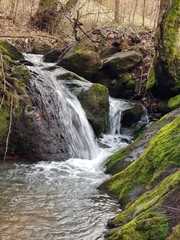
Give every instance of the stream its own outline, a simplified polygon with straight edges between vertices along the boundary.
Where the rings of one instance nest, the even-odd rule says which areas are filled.
[[[118,149],[127,146],[127,142],[122,139],[129,139],[129,136],[122,136],[120,131],[121,125],[121,112],[128,107],[126,102],[118,99],[110,99],[109,131],[104,135],[100,141],[104,147],[99,147],[93,133],[92,129],[87,120],[84,112],[77,98],[72,95],[64,85],[60,86],[53,80],[53,86],[57,96],[68,100],[62,105],[58,108],[66,112],[64,119],[61,118],[61,122],[67,130],[69,138],[71,158],[65,161],[56,162],[51,160],[44,162],[31,163],[20,162],[6,162],[0,164],[0,203],[0,240],[24,240],[99,240],[104,239],[107,221],[120,211],[117,203],[108,196],[99,192],[96,188],[109,176],[104,173],[104,161]],[[36,63],[41,62],[39,65],[30,69],[41,74],[43,65],[39,57],[35,57],[31,55],[30,60]],[[51,83],[58,71],[56,69],[52,78],[51,75]],[[72,124],[71,118],[76,119],[76,124]],[[46,70],[47,77],[50,73]],[[78,124],[78,130],[75,129]]]

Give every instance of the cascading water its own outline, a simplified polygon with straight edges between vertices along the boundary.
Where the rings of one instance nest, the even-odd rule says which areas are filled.
[[[49,107],[53,113],[57,120],[59,125],[64,129],[66,141],[69,149],[69,155],[72,157],[88,159],[92,159],[98,155],[98,148],[97,144],[95,140],[93,131],[86,117],[85,113],[80,104],[76,96],[71,93],[63,84],[61,80],[57,80],[57,77],[61,75],[65,70],[59,67],[52,66],[48,64],[43,63],[41,56],[28,55],[27,57],[36,65],[34,67],[30,67],[31,70],[36,72],[41,78],[40,82],[36,77],[33,83],[41,94],[43,102],[47,109],[48,99],[53,105],[53,109],[50,105]]]
[[[122,112],[126,109],[130,108],[130,107],[129,103],[125,101],[120,99],[116,99],[111,97],[109,97],[110,108],[109,117],[109,125],[108,129],[107,134],[105,134],[101,140],[102,143],[112,148],[114,152],[114,149],[118,149],[124,147],[128,145],[127,143],[130,139],[130,136],[122,135],[121,132],[121,124]]]
[[[49,111],[43,116],[52,121],[56,118],[57,126],[62,125],[69,148],[70,154],[72,158],[62,162],[54,162],[49,159],[49,162],[27,163],[5,163],[0,166],[0,199],[1,205],[0,216],[0,239],[8,240],[15,239],[42,240],[102,240],[104,235],[105,227],[108,219],[114,216],[118,209],[118,205],[108,197],[99,193],[96,188],[108,177],[104,174],[103,167],[103,161],[111,154],[118,149],[127,145],[127,143],[121,141],[123,137],[129,138],[121,135],[121,111],[127,107],[127,104],[123,101],[110,98],[109,133],[103,137],[102,142],[106,146],[103,148],[98,148],[91,128],[87,120],[84,112],[76,97],[72,95],[69,91],[58,79],[61,72],[66,70],[42,63],[42,56],[27,55],[28,58],[36,65],[30,69],[37,72],[42,77],[36,79],[33,83],[38,90],[42,99],[42,104],[43,112]],[[52,67],[49,72],[48,67]]]

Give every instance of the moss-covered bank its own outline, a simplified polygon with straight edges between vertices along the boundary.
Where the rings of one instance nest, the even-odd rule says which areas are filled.
[[[170,123],[161,128],[148,145],[144,153],[127,168],[123,171],[115,175],[105,182],[105,186],[106,190],[111,193],[118,195],[119,201],[126,203],[134,199],[145,190],[150,188],[155,185],[167,174],[171,172],[173,168],[180,167],[180,154],[179,150],[180,144],[180,117],[178,117]]]
[[[112,240],[127,240],[131,239],[138,240],[154,240],[158,239],[162,240],[169,239],[178,239],[179,234],[179,230],[178,224],[180,220],[179,214],[180,166],[180,154],[179,150],[180,144],[180,107],[166,115],[157,122],[153,124],[134,142],[127,147],[119,151],[108,159],[106,164],[108,172],[117,173],[106,181],[99,188],[105,190],[110,194],[116,196],[121,204],[123,211],[119,214],[109,221],[108,225],[111,229],[107,233],[107,239]],[[135,156],[134,151],[143,146],[143,149],[140,156],[136,156],[133,163],[130,161],[132,156]]]
[[[137,240],[141,239],[142,240],[165,240],[171,230],[171,217],[167,214],[165,202],[173,196],[176,191],[179,191],[180,187],[180,172],[178,171],[168,176],[162,181],[153,189],[147,192],[140,197],[134,202],[131,203],[126,206],[125,210],[113,219],[111,224],[115,225],[117,229],[110,231],[108,239],[113,240],[126,240],[130,239]],[[171,208],[171,204],[167,206]]]

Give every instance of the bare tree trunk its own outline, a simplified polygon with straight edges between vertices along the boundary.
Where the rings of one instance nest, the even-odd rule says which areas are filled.
[[[138,4],[138,0],[135,0],[135,5],[133,13],[132,24],[134,24],[135,16],[137,9]]]
[[[54,28],[55,24],[56,26],[57,11],[57,5],[56,0],[40,0],[38,8],[35,14],[31,19],[31,25],[38,28],[39,30],[51,33],[53,33],[55,29]]]
[[[79,0],[68,0],[66,4],[58,11],[58,1],[56,0],[40,0],[38,9],[34,16],[31,19],[31,20],[30,24],[35,27],[36,27],[42,31],[48,32],[51,34],[53,34],[56,30],[58,26],[59,23],[63,17],[63,15],[71,11],[74,6],[76,5]]]
[[[143,0],[143,14],[142,21],[142,25],[145,26],[145,20],[146,6],[146,0]]]
[[[115,14],[114,18],[115,22],[120,23],[120,0],[115,0]]]

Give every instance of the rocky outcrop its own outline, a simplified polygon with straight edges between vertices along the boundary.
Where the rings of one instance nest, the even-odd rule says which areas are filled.
[[[96,135],[97,136],[104,132],[107,126],[109,111],[109,98],[108,100],[109,94],[108,90],[105,86],[98,84],[94,84],[86,91],[81,92],[78,96],[78,98],[82,106],[86,113],[88,119],[93,128]]]

